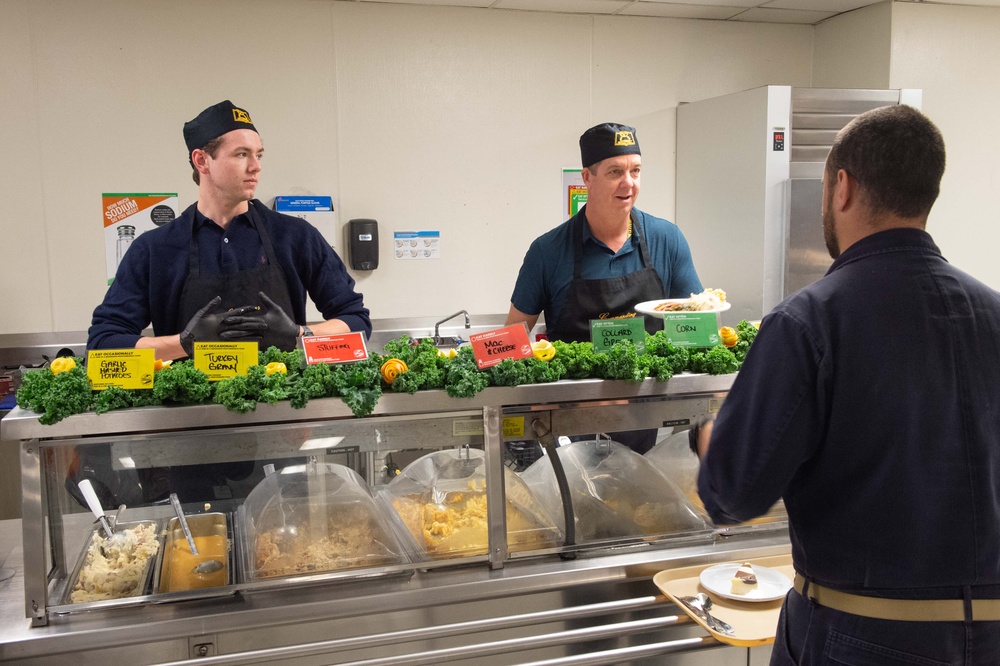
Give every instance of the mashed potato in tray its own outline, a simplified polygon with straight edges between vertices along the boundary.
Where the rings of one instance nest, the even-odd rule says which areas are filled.
[[[120,530],[126,535],[119,547],[103,549],[107,539],[98,533],[94,534],[83,565],[71,593],[71,602],[78,603],[107,600],[136,596],[143,592],[140,587],[145,581],[148,567],[159,548],[155,523],[143,523],[131,528]]]

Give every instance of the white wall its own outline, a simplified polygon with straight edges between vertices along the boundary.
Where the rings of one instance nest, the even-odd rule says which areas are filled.
[[[906,3],[893,5],[891,88],[923,88],[923,109],[941,129],[947,149],[947,164],[940,197],[930,216],[927,227],[948,260],[996,289],[1000,289],[1000,263],[997,258],[1000,241],[1000,134],[997,130],[997,110],[1000,106],[1000,85],[996,74],[1000,71],[1000,8],[960,7],[941,5],[912,6]]]
[[[383,239],[380,269],[356,276],[375,317],[445,315],[463,307],[474,313],[504,313],[524,251],[535,236],[560,222],[560,168],[578,165],[578,136],[587,126],[610,119],[635,124],[643,150],[644,175],[639,207],[670,219],[674,204],[674,120],[676,104],[769,84],[809,85],[814,31],[808,26],[576,15],[305,0],[178,0],[168,3],[149,0],[4,0],[0,8],[0,141],[6,157],[0,165],[0,195],[6,206],[0,224],[7,283],[0,312],[0,333],[85,329],[105,289],[100,193],[178,191],[184,207],[197,195],[186,161],[180,126],[204,107],[226,97],[249,109],[267,147],[259,199],[287,193],[333,194],[342,224],[354,217],[378,218]],[[388,244],[393,230],[440,229],[444,256],[439,261],[403,262],[392,259]],[[699,262],[711,262],[711,248],[695,248]]]
[[[1000,289],[1000,264],[995,260],[1000,239],[1000,135],[996,130],[996,110],[1000,102],[1000,85],[995,74],[1000,68],[1000,8],[970,7],[905,3],[885,3],[842,15],[816,26],[815,86],[914,88],[922,89],[922,110],[940,127],[946,143],[947,165],[940,196],[931,213],[927,227],[949,261],[995,288]]]
[[[892,3],[884,2],[844,14],[819,24],[815,29],[815,49],[813,61],[813,87],[864,88],[880,89],[889,88],[892,20]]]

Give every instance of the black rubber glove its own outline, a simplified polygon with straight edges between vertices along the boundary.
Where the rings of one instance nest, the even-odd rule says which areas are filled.
[[[710,422],[714,422],[714,417],[706,417],[699,420],[689,431],[689,447],[694,454],[700,458],[698,447],[701,431],[705,424]]]
[[[180,335],[180,343],[188,357],[193,356],[195,342],[242,341],[260,341],[259,332],[255,333],[225,330],[223,323],[227,318],[258,310],[257,306],[245,306],[238,308],[215,312],[210,312],[221,303],[221,297],[217,296],[194,315]]]
[[[252,336],[259,336],[261,349],[266,349],[271,346],[277,347],[283,351],[290,351],[295,348],[300,328],[281,307],[274,302],[263,292],[258,292],[264,307],[257,312],[252,314],[242,313],[232,313],[221,321],[221,329],[225,334],[234,336],[238,333],[242,333]]]
[[[196,312],[180,334],[180,343],[185,353],[189,356],[193,356],[195,342],[216,341],[220,340],[219,335],[219,329],[222,319],[227,316],[229,312],[209,313],[221,303],[221,297],[217,296],[206,305]]]

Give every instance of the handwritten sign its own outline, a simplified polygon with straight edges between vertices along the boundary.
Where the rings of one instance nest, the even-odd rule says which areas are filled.
[[[250,367],[258,364],[258,343],[254,342],[237,343],[233,342],[211,342],[199,343],[195,342],[194,347],[194,354],[193,359],[195,368],[205,373],[210,381],[216,381],[240,375],[246,375]]]
[[[522,323],[468,336],[479,369],[483,369],[493,366],[508,358],[516,360],[533,356],[526,326]]]
[[[632,342],[640,354],[645,352],[645,318],[640,316],[634,318],[599,320],[591,320],[590,324],[591,330],[591,339],[596,353],[607,353],[619,340],[628,340]]]
[[[339,335],[302,337],[302,342],[307,364],[352,362],[367,359],[368,355],[363,332],[353,332]]]
[[[681,347],[711,347],[719,344],[718,323],[717,314],[712,312],[690,312],[686,313],[667,314],[664,318],[664,329],[671,344]]]
[[[90,350],[87,357],[87,374],[94,390],[102,390],[113,387],[128,389],[151,389],[153,385],[155,350],[151,349]]]

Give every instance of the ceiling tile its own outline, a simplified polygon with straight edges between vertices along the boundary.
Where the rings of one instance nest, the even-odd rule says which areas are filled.
[[[883,0],[771,0],[760,3],[760,7],[765,8],[807,10],[831,12],[846,12],[870,5],[877,4]]]
[[[618,15],[626,15],[660,17],[699,19],[711,19],[722,20],[730,18],[745,10],[745,7],[729,7],[686,4],[666,3],[655,1],[645,1],[641,0],[631,4],[620,11]]]
[[[629,4],[631,0],[499,0],[490,6],[495,8],[506,9],[571,13],[604,14],[611,14]]]
[[[833,16],[838,12],[808,11],[781,9],[752,8],[736,16],[731,20],[739,21],[773,23],[806,24],[813,25]]]
[[[364,2],[376,2],[398,4],[431,5],[486,8],[491,6],[496,0],[360,0]]]
[[[684,5],[693,6],[704,6],[708,7],[713,6],[736,7],[745,8],[759,6],[767,0],[637,0],[643,4],[647,3]]]

